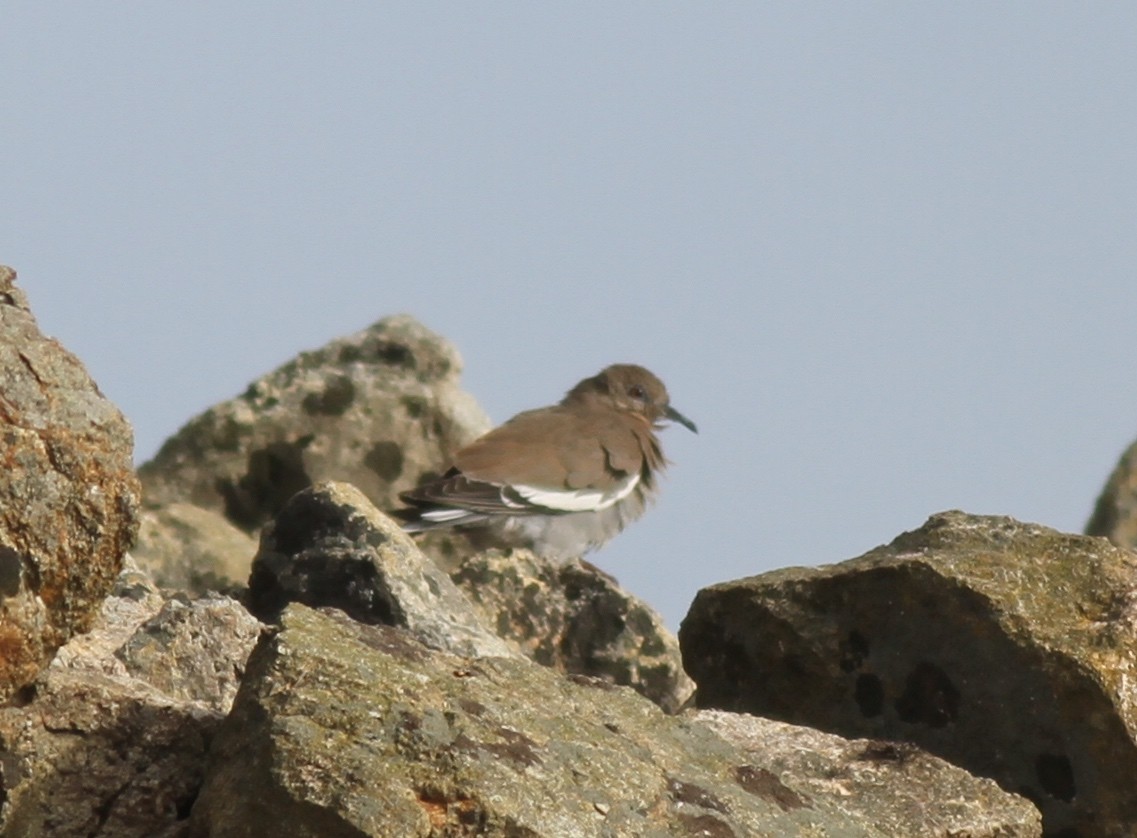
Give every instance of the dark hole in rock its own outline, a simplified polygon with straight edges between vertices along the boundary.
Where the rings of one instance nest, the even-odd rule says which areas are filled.
[[[904,693],[896,700],[895,705],[899,718],[904,722],[938,728],[944,727],[958,717],[960,694],[946,673],[936,665],[921,660],[907,677]]]
[[[870,648],[867,639],[854,629],[840,645],[840,658],[839,665],[843,672],[852,672],[860,668],[869,654]]]
[[[884,691],[883,684],[878,676],[866,673],[858,676],[855,684],[854,697],[862,715],[866,717],[872,717],[880,715],[883,711],[884,703]]]
[[[1076,787],[1072,765],[1068,757],[1060,754],[1040,754],[1036,760],[1036,773],[1040,784],[1046,793],[1055,798],[1067,802],[1071,801],[1076,795]]]

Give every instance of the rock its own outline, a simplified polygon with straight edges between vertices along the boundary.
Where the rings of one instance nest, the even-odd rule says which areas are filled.
[[[212,591],[230,592],[244,586],[248,576],[251,561],[257,550],[257,540],[230,523],[221,513],[184,503],[174,503],[143,511],[137,543],[132,552],[137,562],[163,587],[199,595]]]
[[[482,611],[488,625],[534,661],[562,672],[601,678],[613,684],[629,686],[670,712],[676,712],[691,695],[693,684],[682,669],[677,638],[668,631],[661,617],[650,606],[619,588],[615,580],[590,565],[577,561],[559,563],[546,560],[526,550],[490,550],[471,556],[451,570],[451,578]]]
[[[396,506],[398,492],[416,485],[424,475],[437,473],[452,452],[488,429],[488,420],[472,398],[458,387],[461,360],[452,346],[408,316],[388,317],[364,330],[303,354],[251,384],[241,396],[213,407],[191,421],[163,445],[155,458],[139,468],[148,507],[184,502],[221,513],[235,526],[251,534],[273,517],[294,493],[318,481],[333,479],[352,483],[382,509]]]
[[[215,596],[192,603],[163,602],[156,586],[138,569],[129,566],[120,576],[112,596],[105,601],[91,632],[67,643],[25,697],[29,704],[0,708],[0,834],[30,838],[143,838],[184,836],[189,810],[201,786],[208,743],[230,706],[243,665],[262,627],[234,600]]]
[[[667,715],[631,690],[586,678],[568,679],[522,658],[469,659],[426,648],[404,629],[358,624],[339,613],[291,605],[282,614],[280,632],[263,640],[252,655],[242,690],[211,748],[206,781],[191,815],[191,835],[218,838],[267,835],[326,836],[605,836],[887,836],[880,829],[857,819],[820,788],[807,796],[793,791],[749,752],[730,744],[701,723]]]
[[[297,493],[263,532],[249,581],[248,600],[252,612],[268,622],[274,620],[289,601],[338,608],[360,622],[406,627],[428,646],[469,655],[513,655],[518,654],[482,624],[480,615],[441,569],[423,555],[395,521],[380,513],[359,490],[349,484],[324,482]]]
[[[1092,515],[1085,528],[1086,535],[1106,537],[1116,545],[1132,549],[1137,548],[1137,443],[1133,443],[1123,454],[1099,495]]]
[[[1011,519],[951,512],[933,516],[924,526],[856,559],[825,568],[789,568],[701,590],[679,632],[685,667],[697,683],[697,706],[760,714],[853,737],[910,741],[980,776],[995,778],[1003,788],[1028,796],[1042,811],[1047,835],[1130,836],[1137,812],[1131,777],[1137,776],[1135,657],[1137,646],[1137,557],[1100,539],[1066,534]]]
[[[723,738],[747,751],[752,762],[762,765],[761,778],[783,783],[787,799],[827,799],[847,813],[851,821],[870,825],[890,836],[923,836],[927,838],[1024,838],[1042,835],[1040,812],[1026,799],[1003,791],[994,781],[977,777],[908,743],[879,740],[850,740],[831,734],[750,715],[705,710],[694,713],[691,718],[710,727]]]
[[[264,626],[236,601],[226,596],[210,594],[192,601],[175,598],[167,601],[157,613],[143,624],[114,654],[123,663],[127,672],[170,697],[183,702],[198,702],[213,710],[228,711],[236,694],[246,661]]]
[[[112,586],[137,529],[139,487],[132,467],[132,429],[119,411],[103,397],[80,362],[56,341],[42,336],[11,268],[0,267],[0,432],[4,467],[0,472],[0,650],[0,701],[31,683],[61,645],[90,626]]]

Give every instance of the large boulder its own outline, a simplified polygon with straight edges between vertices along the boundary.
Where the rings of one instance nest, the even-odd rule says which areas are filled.
[[[353,483],[380,509],[396,506],[398,492],[415,486],[425,473],[435,473],[454,450],[489,428],[483,410],[457,385],[462,361],[450,344],[408,316],[395,316],[297,357],[249,385],[244,394],[202,412],[165,443],[155,457],[139,468],[148,507],[182,501],[222,512],[235,526],[252,533],[269,521],[295,492],[323,479]]]
[[[191,835],[224,838],[231,836],[497,836],[568,838],[575,836],[842,836],[895,836],[843,804],[847,789],[818,785],[800,793],[757,751],[729,743],[704,723],[667,715],[631,690],[584,677],[568,678],[519,657],[472,659],[426,648],[406,629],[358,624],[339,612],[287,606],[278,633],[263,640],[250,659],[246,677],[232,711],[212,745],[205,784],[191,815]],[[962,773],[943,765],[942,772],[959,774],[945,789],[987,801],[996,811],[982,822],[990,824],[1002,808],[1009,812],[1004,830],[954,834],[1036,836],[1021,803],[985,784],[961,782]],[[934,786],[912,792],[933,812],[943,805]]]
[[[42,335],[11,269],[0,266],[0,462],[0,690],[1,701],[31,683],[61,645],[89,628],[113,585],[138,526],[139,490],[132,463],[133,437],[131,427],[114,405],[104,398],[78,359],[56,341]]]
[[[697,683],[697,706],[764,715],[849,736],[908,741],[1032,799],[1042,809],[1047,835],[1128,836],[1136,823],[1137,731],[1137,556],[1102,539],[1067,534],[1010,519],[951,512],[933,516],[924,526],[854,560],[821,568],[789,568],[707,588],[698,595],[679,632],[685,666]]]

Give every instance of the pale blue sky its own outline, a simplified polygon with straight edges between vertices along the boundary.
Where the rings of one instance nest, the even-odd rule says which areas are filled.
[[[140,461],[191,416],[297,353],[396,312],[410,312],[457,344],[466,361],[465,383],[495,420],[556,400],[575,381],[614,361],[640,362],[657,372],[702,433],[668,430],[664,445],[674,464],[656,509],[592,559],[678,624],[698,587],[780,566],[834,562],[856,555],[947,508],[1007,515],[1078,531],[1117,456],[1137,434],[1137,49],[1135,3],[483,3],[12,3],[0,27],[0,261],[16,268],[43,327],[75,352],[135,425]]]

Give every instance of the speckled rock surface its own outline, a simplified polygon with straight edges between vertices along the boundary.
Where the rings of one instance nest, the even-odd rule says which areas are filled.
[[[1035,838],[1042,834],[1040,811],[1026,799],[1003,791],[994,781],[977,777],[908,743],[861,739],[851,740],[812,729],[749,715],[705,710],[692,713],[690,718],[705,725],[745,751],[801,801],[821,797],[848,814],[851,822],[870,824],[889,836],[919,836],[923,838]]]
[[[451,570],[451,578],[483,612],[489,626],[536,662],[565,673],[591,676],[632,688],[670,712],[676,712],[690,696],[694,686],[682,668],[677,640],[650,606],[620,588],[612,578],[588,564],[575,561],[564,563],[550,562],[526,550],[490,550],[470,556]]]
[[[82,364],[56,341],[42,335],[11,269],[0,266],[0,463],[0,667],[0,699],[7,698],[32,681],[63,643],[89,627],[112,586],[137,529],[139,490],[132,463],[133,434],[129,424],[91,380]]]
[[[934,516],[922,527],[854,560],[823,568],[790,568],[701,590],[679,632],[685,665],[697,683],[699,707],[751,712],[852,736],[911,741],[973,772],[1030,797],[1042,810],[1047,834],[1090,837],[1131,835],[1137,814],[1132,778],[1137,775],[1137,556],[1100,539],[1066,534],[1009,519],[952,512]]]
[[[128,563],[90,632],[66,644],[24,697],[24,703],[0,708],[0,835],[24,838],[177,838],[185,834],[189,810],[201,786],[208,743],[229,708],[248,655],[262,628],[236,601],[216,596],[192,603],[166,602],[150,579]]]
[[[251,534],[270,519],[296,491],[322,479],[352,482],[381,509],[395,507],[398,492],[414,486],[425,473],[437,473],[452,452],[490,427],[478,404],[457,385],[462,361],[450,344],[408,316],[396,316],[299,356],[252,383],[242,395],[213,407],[189,422],[139,472],[149,508],[182,501],[220,512],[234,525]]]
[[[250,609],[262,619],[272,621],[289,601],[337,608],[363,623],[406,627],[429,646],[462,654],[511,656],[518,654],[484,624],[479,613],[442,570],[423,555],[395,521],[379,512],[360,491],[347,483],[323,482],[296,494],[262,533],[260,548],[253,564],[247,599]]]
[[[250,659],[247,677],[212,749],[206,783],[191,815],[191,835],[216,837],[285,834],[292,836],[515,836],[569,838],[576,836],[878,836],[886,833],[856,821],[820,794],[805,799],[704,725],[665,714],[633,691],[586,679],[570,680],[524,659],[467,659],[425,648],[403,629],[356,624],[337,612],[323,613],[293,604],[282,614],[282,631],[261,643]]]
[[[233,525],[219,512],[184,503],[171,503],[156,508],[143,510],[137,542],[132,551],[135,560],[162,587],[198,595],[211,591],[229,591],[245,586],[251,562],[257,550],[257,540]]]

